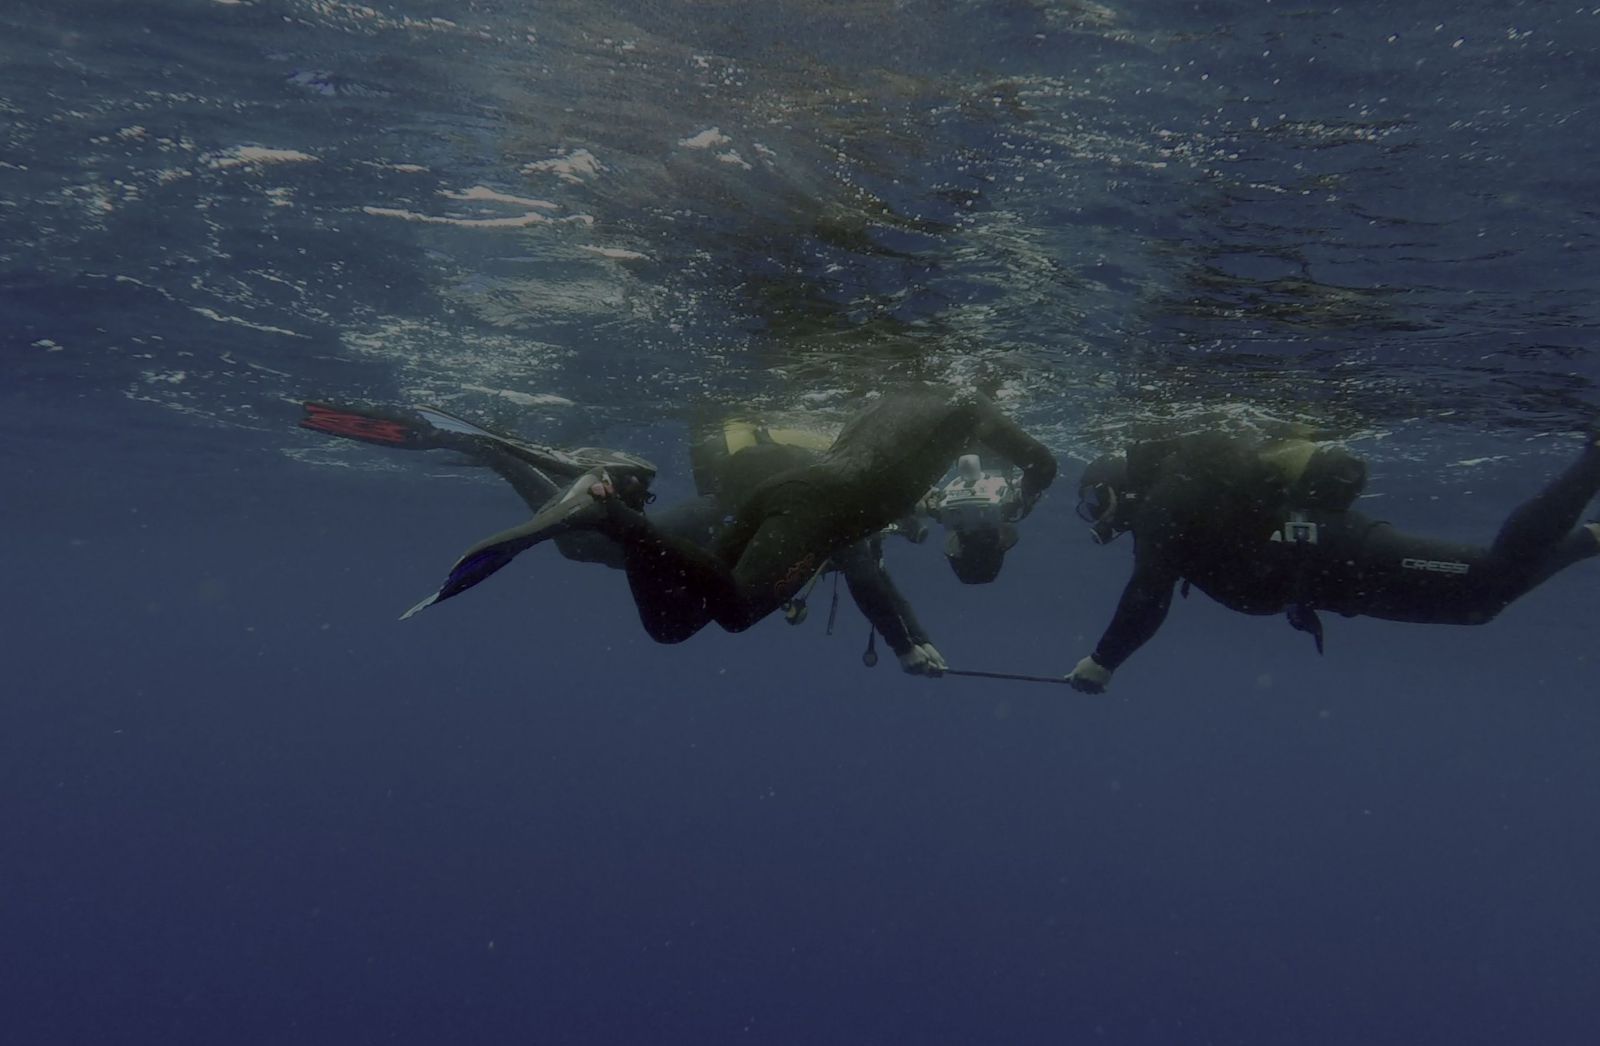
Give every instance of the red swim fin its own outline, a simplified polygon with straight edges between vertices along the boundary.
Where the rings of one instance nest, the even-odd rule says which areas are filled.
[[[439,445],[433,428],[426,420],[397,412],[386,412],[363,408],[343,407],[306,401],[303,405],[306,415],[298,422],[301,427],[331,435],[383,446],[407,449],[429,449]]]

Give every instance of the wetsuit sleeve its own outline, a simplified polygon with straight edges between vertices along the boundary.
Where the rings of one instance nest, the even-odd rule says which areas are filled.
[[[877,539],[857,543],[835,557],[845,577],[848,588],[858,607],[897,655],[906,654],[913,646],[930,641],[909,605],[897,588],[884,566],[881,557],[881,545]]]
[[[1021,484],[1023,496],[1031,498],[1046,489],[1054,479],[1057,471],[1057,463],[1048,448],[1028,434],[992,402],[985,400],[979,405],[979,415],[975,434],[978,440],[1021,468],[1023,475]]]
[[[1154,497],[1143,508],[1135,525],[1135,564],[1133,573],[1124,590],[1112,620],[1093,652],[1094,660],[1107,669],[1115,670],[1160,630],[1170,607],[1173,591],[1180,578],[1175,559],[1166,545],[1174,531],[1170,514],[1164,511]]]

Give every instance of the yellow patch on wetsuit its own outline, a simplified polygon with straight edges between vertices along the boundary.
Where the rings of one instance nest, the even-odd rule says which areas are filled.
[[[1285,486],[1292,486],[1299,480],[1312,456],[1319,450],[1319,445],[1313,442],[1304,440],[1284,440],[1261,452],[1259,456],[1280,478]]]
[[[730,456],[757,444],[759,427],[754,423],[734,420],[730,420],[724,423],[723,432],[726,450]]]
[[[728,420],[723,427],[724,441],[729,457],[757,445],[767,443],[816,450],[826,450],[832,445],[833,436],[803,428],[775,428],[741,420]]]

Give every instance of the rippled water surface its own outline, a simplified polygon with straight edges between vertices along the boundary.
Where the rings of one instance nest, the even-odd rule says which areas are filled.
[[[1291,3],[692,3],[364,5],[332,1],[15,4],[6,13],[0,270],[13,355],[41,395],[117,394],[281,439],[284,402],[302,396],[427,399],[517,418],[523,431],[574,436],[620,419],[676,419],[711,403],[843,411],[886,375],[973,381],[1002,395],[1068,452],[1133,422],[1298,419],[1351,436],[1415,424],[1544,431],[1579,427],[1594,404],[1597,273],[1594,79],[1600,15],[1556,4],[1309,6]]]

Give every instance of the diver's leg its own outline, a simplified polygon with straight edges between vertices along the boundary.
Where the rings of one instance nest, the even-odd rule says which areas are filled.
[[[1593,526],[1578,526],[1584,509],[1600,489],[1600,441],[1591,439],[1578,459],[1528,501],[1516,509],[1505,522],[1490,549],[1490,568],[1500,574],[1502,605],[1510,603],[1569,566],[1600,553],[1600,535]]]
[[[488,441],[459,435],[451,448],[490,468],[510,485],[533,513],[537,514],[563,493],[563,487],[550,474]],[[596,531],[570,531],[556,537],[554,543],[563,557],[576,562],[596,563],[616,568],[623,566],[623,552],[615,541]],[[561,476],[568,484],[574,477]]]
[[[657,529],[643,514],[613,505],[603,529],[624,544],[629,582],[643,623],[652,636],[663,642],[681,641],[713,619],[729,631],[740,632],[771,613],[805,584],[840,541],[832,537],[841,529],[807,483],[782,481],[765,486],[742,507],[720,536],[715,550],[708,550]]]
[[[1342,599],[1323,604],[1333,609],[1393,620],[1433,623],[1478,624],[1492,619],[1509,604],[1564,568],[1600,553],[1600,535],[1577,524],[1586,505],[1600,489],[1600,446],[1591,441],[1577,460],[1535,496],[1512,512],[1489,549],[1404,535],[1386,524],[1371,524],[1346,561],[1351,565]]]
[[[1574,528],[1535,559],[1512,561],[1494,550],[1407,535],[1381,523],[1356,556],[1346,561],[1354,565],[1342,597],[1317,603],[1325,608],[1390,620],[1444,624],[1482,624],[1496,617],[1504,608],[1564,568],[1600,554],[1600,539],[1587,527]]]
[[[1578,459],[1536,495],[1513,512],[1502,527],[1492,547],[1494,553],[1511,563],[1534,564],[1542,561],[1577,527],[1586,506],[1600,490],[1600,441],[1591,439]]]
[[[827,561],[831,553],[855,535],[839,538],[838,529],[821,517],[793,514],[771,516],[755,534],[732,569],[733,590],[730,597],[710,607],[719,625],[731,632],[743,631],[775,611],[796,594]]]
[[[683,540],[702,548],[713,548],[721,531],[726,527],[728,512],[715,498],[697,496],[650,513],[650,517],[657,531],[665,535]]]
[[[722,561],[731,565],[733,592],[709,607],[720,626],[729,631],[742,631],[773,612],[794,596],[835,554],[868,538],[896,516],[910,508],[909,504],[884,505],[879,486],[843,479],[837,470],[817,465],[780,475],[762,486],[751,500],[754,511],[740,510],[717,546]]]
[[[562,485],[552,476],[506,451],[487,442],[460,438],[459,444],[451,448],[467,455],[490,468],[510,485],[533,513],[539,512],[553,498],[562,492]]]
[[[722,523],[724,511],[712,498],[696,497],[649,513],[649,519],[658,533],[685,541],[702,548],[710,548]],[[553,541],[564,558],[579,562],[595,563],[617,569],[626,569],[626,551],[617,540],[598,530],[579,530],[560,535]]]
[[[734,584],[728,567],[719,557],[685,539],[661,533],[640,513],[614,510],[608,533],[620,543],[629,584],[642,625],[658,643],[678,643],[690,638],[714,618],[713,605],[720,605],[733,598]]]
[[[1493,556],[1483,547],[1446,542],[1399,532],[1388,523],[1371,521],[1357,512],[1347,512],[1337,528],[1327,528],[1312,554],[1314,567],[1308,580],[1315,607],[1345,614],[1416,623],[1477,624],[1492,619],[1506,605],[1504,578]]]
[[[1507,601],[1517,598],[1538,586],[1559,572],[1581,561],[1600,555],[1600,525],[1591,523],[1571,530],[1553,547],[1537,560],[1532,570],[1526,574],[1520,585],[1509,594]]]

